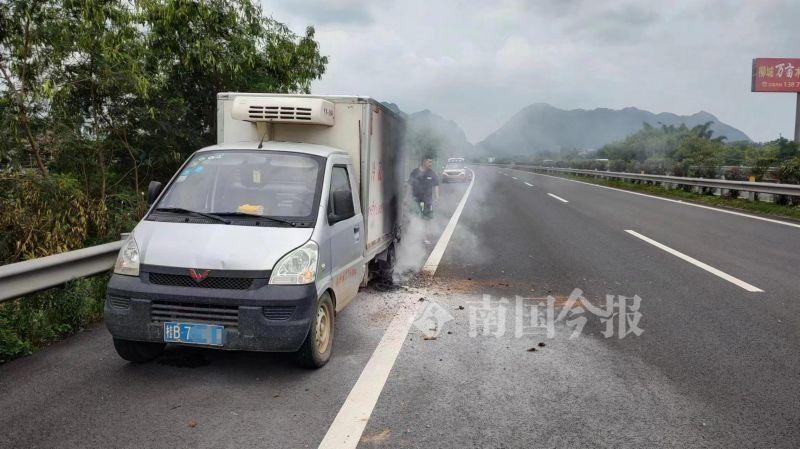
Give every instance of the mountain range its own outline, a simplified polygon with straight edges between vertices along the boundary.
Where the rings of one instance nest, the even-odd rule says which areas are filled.
[[[408,132],[412,139],[417,135],[421,135],[430,136],[435,142],[439,144],[444,151],[443,157],[467,157],[475,155],[475,148],[473,144],[469,142],[464,131],[456,122],[444,118],[426,109],[408,115],[407,120]]]
[[[520,110],[499,128],[475,145],[469,142],[463,129],[456,123],[426,109],[410,114],[403,113],[396,105],[387,102],[387,105],[406,117],[409,137],[412,141],[417,138],[427,141],[432,141],[443,149],[444,157],[460,156],[465,157],[528,155],[543,151],[565,149],[598,149],[606,144],[621,140],[641,129],[644,123],[657,127],[664,125],[678,126],[684,124],[690,128],[710,121],[714,136],[725,136],[728,142],[751,140],[745,133],[721,121],[711,113],[701,111],[691,115],[679,115],[666,112],[657,114],[633,107],[616,110],[606,108],[565,110],[543,103],[534,103]]]
[[[535,103],[520,110],[506,123],[476,145],[479,153],[487,155],[516,155],[531,154],[546,150],[571,149],[598,149],[606,144],[621,140],[641,129],[645,122],[653,126],[686,124],[689,128],[712,121],[711,129],[715,136],[725,136],[728,142],[739,141],[750,141],[749,137],[741,131],[720,121],[713,114],[703,111],[687,116],[665,113],[656,114],[633,107],[616,110],[606,108],[565,110],[557,108],[545,103]]]

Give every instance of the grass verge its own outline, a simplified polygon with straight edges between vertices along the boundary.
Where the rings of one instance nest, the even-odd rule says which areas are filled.
[[[554,176],[631,191],[706,205],[773,217],[785,218],[793,220],[800,220],[800,207],[777,204],[759,201],[751,201],[746,199],[721,197],[708,194],[704,194],[678,189],[668,189],[659,185],[647,184],[640,184],[619,180],[600,179],[588,176],[564,175],[558,175],[548,174]]]
[[[47,290],[0,304],[0,364],[32,353],[42,347],[76,333],[102,318],[106,286],[108,279],[107,274],[89,278],[77,279],[61,287]]]

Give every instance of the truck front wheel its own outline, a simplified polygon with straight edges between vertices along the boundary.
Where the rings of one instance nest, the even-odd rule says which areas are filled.
[[[305,367],[315,369],[324,366],[329,360],[331,355],[334,335],[334,309],[330,295],[326,291],[316,302],[316,306],[309,331],[303,344],[297,353],[297,360],[299,364]]]
[[[113,340],[115,349],[119,356],[124,359],[131,362],[140,363],[151,361],[161,355],[165,347],[165,343],[132,341],[114,338]]]

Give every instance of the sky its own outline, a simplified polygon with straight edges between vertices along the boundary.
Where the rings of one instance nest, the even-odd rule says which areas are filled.
[[[669,112],[685,115],[704,110],[748,134],[755,141],[767,141],[782,135],[793,138],[796,93],[750,93],[752,57],[800,57],[800,0],[694,1],[498,0],[489,2],[448,0],[325,0],[283,1],[261,0],[265,13],[299,33],[312,24],[322,53],[330,58],[325,75],[311,86],[314,94],[356,94],[396,103],[406,112],[428,109],[459,124],[474,144],[501,126],[516,112],[531,103],[544,102],[563,109],[621,108],[632,106],[658,113]]]

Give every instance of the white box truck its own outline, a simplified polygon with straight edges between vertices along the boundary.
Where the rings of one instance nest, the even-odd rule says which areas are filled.
[[[405,124],[397,113],[370,98],[351,96],[324,96],[247,93],[219,93],[217,99],[217,144],[193,153],[163,189],[160,183],[152,182],[148,190],[149,211],[130,234],[120,252],[107,291],[104,318],[119,356],[132,362],[145,362],[157,357],[168,343],[242,350],[296,352],[301,363],[314,368],[324,365],[331,356],[335,314],[355,297],[360,286],[377,273],[388,277],[394,260],[394,244],[398,239],[403,187],[399,169],[404,162],[402,147]]]

